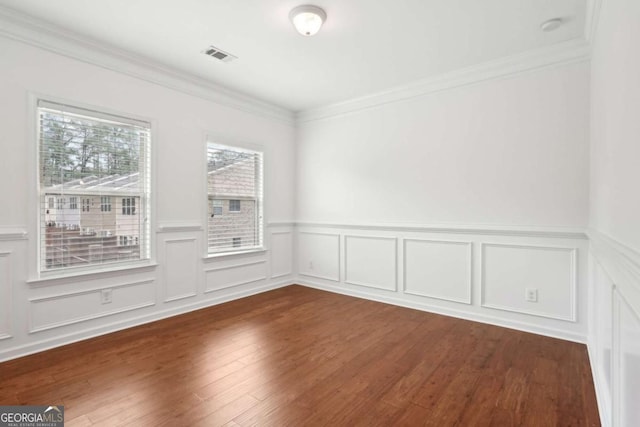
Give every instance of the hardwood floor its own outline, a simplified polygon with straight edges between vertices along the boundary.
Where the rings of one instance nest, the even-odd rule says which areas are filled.
[[[67,426],[97,425],[172,426],[250,426],[254,425],[293,426],[403,426],[482,426],[486,425],[575,426],[600,425],[585,345],[300,287],[291,286],[0,364],[0,405],[29,404],[64,404]]]

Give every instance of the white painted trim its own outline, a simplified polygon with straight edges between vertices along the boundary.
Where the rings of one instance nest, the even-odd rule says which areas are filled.
[[[342,266],[341,255],[342,255],[341,242],[341,235],[336,233],[317,232],[303,231],[298,231],[298,235],[304,234],[313,235],[320,235],[336,237],[338,238],[338,246],[337,250],[338,262],[337,266],[338,272],[337,278],[334,278],[326,276],[301,272],[298,274],[306,276],[318,278],[335,282],[341,282],[342,271],[341,273]]]
[[[151,283],[155,282],[155,278],[147,278],[139,281],[122,283],[118,284],[113,284],[89,288],[78,291],[67,292],[54,294],[53,295],[30,298],[28,299],[29,303],[34,303],[53,300],[62,299],[73,296],[93,293],[108,289],[122,288]]]
[[[167,233],[186,232],[190,232],[203,231],[203,228],[201,224],[178,224],[180,223],[173,224],[165,223],[167,224],[162,224],[158,226],[157,233]]]
[[[406,294],[437,299],[470,305],[472,304],[473,278],[473,242],[467,241],[439,240],[433,239],[404,238],[403,241],[403,254],[404,252],[403,263],[402,292]],[[406,252],[407,254],[406,245],[408,241],[424,242],[444,244],[464,245],[468,246],[467,256],[468,264],[468,297],[466,300],[425,293],[411,292],[407,290],[406,277]]]
[[[177,301],[189,298],[195,297],[197,296],[197,292],[191,292],[185,294],[174,296],[167,298],[164,299],[163,303],[168,303]]]
[[[551,246],[542,245],[518,244],[486,243],[482,242],[480,252],[480,306],[482,307],[512,312],[565,321],[573,322],[577,322],[577,302],[576,298],[578,278],[577,265],[577,258],[578,248]],[[571,276],[569,285],[570,293],[570,317],[556,316],[534,310],[522,309],[517,309],[505,306],[489,304],[485,303],[485,273],[486,269],[485,264],[485,247],[508,247],[520,249],[548,250],[555,251],[563,251],[571,253],[571,268],[570,266]]]
[[[29,300],[30,305],[28,323],[29,327],[28,332],[31,334],[83,322],[117,314],[135,310],[155,305],[155,301],[152,300],[145,302],[124,307],[117,309],[99,313],[75,318],[60,322],[51,323],[36,327],[33,317],[32,305],[40,302],[63,299],[73,296],[95,293],[103,289],[120,288],[145,285],[154,283],[154,279],[148,279],[146,280],[97,288],[75,292],[66,293],[44,297],[33,298]]]
[[[3,314],[5,318],[4,322],[6,329],[4,330],[0,330],[0,341],[3,340],[12,338],[13,326],[14,321],[13,318],[13,282],[12,284],[13,276],[13,266],[9,259],[7,264],[6,279],[6,289],[7,297],[5,301],[0,301],[0,304],[3,304]],[[9,258],[13,255],[11,251],[2,251],[0,254],[0,258]],[[2,286],[1,282],[0,286]]]
[[[268,250],[267,248],[264,247],[260,248],[252,249],[248,250],[244,250],[233,252],[228,252],[214,253],[208,254],[202,258],[207,261],[218,259],[225,259],[231,257],[238,257],[244,255],[248,256],[259,255],[264,255]]]
[[[396,237],[380,236],[358,235],[348,235],[346,234],[343,236],[344,240],[344,278],[343,283],[348,284],[387,291],[398,292],[398,279],[397,281],[398,273],[398,240]],[[347,256],[348,252],[347,247],[349,238],[360,238],[376,240],[390,240],[394,242],[394,281],[392,287],[382,287],[374,284],[350,280],[348,278],[348,258]]]
[[[294,273],[293,272],[292,270],[288,271],[290,272],[284,273],[273,275],[270,276],[271,279],[279,278],[283,277],[290,276]]]
[[[205,280],[205,288],[204,293],[206,294],[230,288],[248,284],[268,279],[266,273],[265,275],[255,278],[248,279],[230,283],[224,285],[220,287],[214,288],[208,288],[207,286],[206,277]],[[265,260],[260,260],[246,263],[223,266],[205,269],[205,274],[212,272],[225,270],[241,268],[252,265],[265,264],[268,262]]]
[[[166,244],[165,245],[168,243],[187,242],[190,241],[196,242],[197,240],[197,238],[193,237],[188,237],[183,238],[167,239],[166,239],[162,241]]]
[[[168,292],[168,286],[167,282],[166,277],[163,277],[161,283],[163,284],[162,289],[164,298],[163,299],[163,303],[168,303],[180,300],[197,296],[200,283],[196,282],[195,291],[169,297],[167,296]],[[164,239],[163,241],[164,245],[163,246],[163,273],[166,268],[167,264],[167,247],[171,244],[180,243],[191,242],[195,245],[196,253],[197,251],[197,237],[186,237],[182,238]],[[198,268],[196,265],[196,276],[199,276],[198,272]]]
[[[270,274],[271,279],[289,276],[294,273],[293,272],[293,258],[292,256],[291,263],[291,267],[288,272],[277,274]],[[292,241],[292,245],[293,243],[293,230],[284,230],[279,231],[272,231],[270,232],[271,236],[278,235],[287,235],[285,234],[291,235]],[[293,254],[293,249],[292,252]]]
[[[609,236],[595,230],[591,229],[587,231],[590,239],[590,249],[604,270],[609,276],[615,284],[617,292],[622,295],[629,306],[637,316],[640,312],[640,251],[636,250]]]
[[[403,101],[441,91],[494,79],[502,78],[546,67],[563,65],[586,61],[590,58],[590,46],[584,39],[578,38],[550,46],[521,53],[491,61],[414,82],[407,85],[338,103],[297,113],[297,119],[298,123],[320,120],[343,115],[395,102]]]
[[[178,307],[174,307],[124,320],[120,320],[95,327],[90,327],[83,330],[42,340],[0,351],[0,363],[17,358],[99,336],[142,325],[156,321],[234,300],[295,284],[289,280],[285,280],[226,295],[207,299]]]
[[[68,57],[156,84],[242,111],[293,124],[293,114],[289,110],[230,89],[224,86],[216,84],[197,76],[156,62],[127,51],[110,46],[84,35],[76,33],[4,6],[0,6],[0,35],[15,40]]]
[[[204,271],[207,272],[219,271],[224,270],[230,269],[239,268],[247,266],[259,264],[263,264],[267,262],[266,260],[256,260],[258,261],[253,261],[245,263],[233,264],[234,265],[223,266],[205,269]]]
[[[510,226],[479,224],[367,224],[332,223],[328,222],[314,222],[302,221],[294,224],[299,227],[341,229],[387,231],[390,232],[414,232],[459,234],[509,236],[512,237],[537,237],[550,238],[587,239],[585,228],[567,227]]]
[[[602,427],[610,427],[611,414],[610,409],[605,403],[604,381],[601,377],[600,369],[595,356],[595,351],[593,347],[593,344],[590,339],[586,344],[587,348],[587,353],[589,360],[594,387],[596,395],[596,401],[598,406],[598,410]]]
[[[421,301],[409,300],[396,297],[391,294],[384,296],[363,291],[353,288],[346,288],[334,285],[326,284],[306,280],[308,281],[296,281],[299,285],[331,292],[399,306],[453,317],[513,329],[566,340],[579,343],[586,343],[586,338],[584,335],[553,328],[542,327],[535,324],[521,321],[515,321],[477,313],[472,313],[466,310],[452,309],[434,305]]]
[[[158,264],[154,262],[138,262],[131,264],[124,265],[118,262],[117,267],[111,268],[104,268],[99,270],[79,271],[62,275],[53,275],[39,278],[29,279],[26,283],[32,287],[37,287],[70,283],[75,282],[88,281],[102,278],[134,273],[138,271],[148,271],[156,268]]]
[[[27,230],[22,228],[0,228],[0,241],[9,241],[26,240],[28,235]]]

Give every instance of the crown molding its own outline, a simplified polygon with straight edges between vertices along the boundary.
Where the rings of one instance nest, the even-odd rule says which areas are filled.
[[[440,75],[417,81],[413,83],[362,97],[314,109],[298,112],[296,115],[298,123],[302,123],[329,118],[368,109],[395,102],[403,101],[441,91],[495,79],[508,77],[517,74],[547,67],[563,65],[585,61],[590,58],[590,46],[584,39],[580,38],[552,45],[548,47],[537,49],[479,64]]]
[[[211,82],[199,77],[156,62],[127,51],[110,46],[95,40],[6,7],[0,5],[0,35],[21,42],[55,53],[156,84],[248,113],[293,124],[295,117],[291,111],[257,99]]]

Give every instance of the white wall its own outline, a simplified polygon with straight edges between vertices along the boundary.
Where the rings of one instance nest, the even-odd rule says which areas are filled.
[[[297,133],[297,219],[300,223],[297,235],[297,261],[301,283],[330,290],[584,342],[587,334],[587,241],[583,231],[588,222],[589,120],[589,63],[583,62],[541,69],[319,119],[302,119]],[[538,290],[538,302],[525,300],[526,289]]]
[[[104,332],[227,300],[291,282],[291,222],[294,217],[293,179],[294,129],[292,122],[246,112],[32,46],[0,36],[0,119],[3,130],[0,136],[0,190],[2,205],[0,212],[0,360]],[[148,118],[153,122],[152,150],[156,175],[153,184],[154,212],[153,247],[158,265],[126,272],[98,274],[69,279],[29,282],[36,277],[35,240],[35,217],[29,207],[35,193],[29,185],[35,172],[35,144],[29,100],[30,93],[64,99],[72,103]],[[265,182],[267,228],[265,240],[271,246],[271,234],[276,233],[273,250],[253,255],[205,260],[206,247],[205,136],[208,131],[226,137],[228,142],[238,141],[264,146],[267,164]],[[99,300],[100,289],[113,289],[113,303],[102,305]],[[22,233],[29,230],[26,240]]]
[[[635,426],[640,422],[640,408],[637,403],[640,392],[640,171],[637,164],[640,157],[640,51],[637,44],[640,39],[640,2],[633,0],[608,0],[602,2],[593,49],[591,93],[592,100],[591,123],[591,181],[590,232],[592,253],[591,262],[591,284],[594,297],[591,309],[589,347],[604,425]]]
[[[588,167],[589,64],[583,63],[541,70],[431,94],[330,118],[300,123],[298,132],[297,191],[297,218],[302,221],[365,223],[440,223],[542,226],[586,226],[588,209]]]

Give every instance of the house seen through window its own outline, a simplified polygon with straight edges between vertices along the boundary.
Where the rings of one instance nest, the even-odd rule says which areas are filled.
[[[63,270],[79,267],[99,267],[103,264],[148,259],[150,250],[149,239],[149,209],[148,200],[150,184],[150,124],[142,121],[43,100],[38,100],[38,155],[40,211],[39,242],[40,271]]]
[[[246,149],[222,145],[209,142],[208,146],[207,169],[207,187],[210,210],[208,217],[208,249],[210,253],[220,253],[259,248],[263,245],[263,153]],[[225,207],[234,214],[230,215],[223,212]]]

